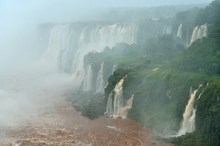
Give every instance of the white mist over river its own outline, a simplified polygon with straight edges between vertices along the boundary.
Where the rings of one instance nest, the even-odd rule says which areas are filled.
[[[176,3],[160,1],[161,3],[153,1],[147,3],[143,0],[139,0],[139,2],[129,1],[107,3],[99,0],[92,3],[87,1],[79,2],[67,0],[65,1],[51,0],[27,1],[6,0],[0,2],[0,112],[0,144],[13,146],[50,145],[87,145],[91,146],[104,145],[144,145],[151,146],[155,145],[166,146],[170,146],[170,144],[152,140],[152,130],[141,127],[135,121],[127,119],[128,110],[132,108],[133,100],[135,96],[126,97],[127,101],[124,100],[123,93],[123,88],[124,78],[119,81],[109,96],[106,113],[109,117],[100,117],[94,120],[90,120],[82,116],[80,112],[76,112],[72,104],[65,100],[66,93],[73,92],[80,89],[86,92],[93,90],[96,93],[104,96],[104,85],[108,82],[104,78],[107,74],[105,70],[108,63],[104,62],[98,66],[98,70],[95,75],[92,63],[85,64],[84,58],[88,53],[101,52],[107,48],[111,48],[120,43],[131,45],[138,44],[138,25],[132,15],[127,18],[113,14],[108,14],[111,7],[117,8],[118,13],[124,5],[125,11],[132,11],[126,7],[136,6],[159,6],[162,4],[183,4],[176,1]],[[191,43],[206,36],[207,32],[207,26],[205,24],[194,28]],[[172,34],[170,25],[164,25],[163,30],[164,34]],[[178,31],[177,36],[182,39],[182,25],[180,25]],[[195,113],[193,107],[194,99],[190,107],[190,111]],[[152,17],[152,21],[156,22],[160,19],[156,19]],[[146,20],[140,16],[136,19]],[[159,31],[154,33],[157,37]],[[191,130],[185,132],[192,132],[195,128]],[[120,17],[124,19],[118,21]],[[116,21],[107,22],[114,19]],[[104,11],[103,8],[109,8]],[[115,64],[113,68],[115,72]]]

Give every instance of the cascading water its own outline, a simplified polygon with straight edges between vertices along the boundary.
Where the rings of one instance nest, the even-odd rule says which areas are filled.
[[[170,35],[172,31],[172,30],[171,26],[164,26],[162,29],[162,35]]]
[[[84,62],[84,56],[91,52],[101,52],[107,46],[111,48],[117,43],[123,43],[132,44],[137,42],[137,26],[134,24],[124,23],[118,24],[106,25],[87,25],[81,28],[76,28],[72,25],[57,25],[53,26],[50,32],[49,38],[49,42],[48,47],[43,56],[43,60],[48,60],[55,64],[56,68],[69,73],[73,76],[73,79],[77,79],[79,83],[82,82],[85,76],[84,65],[83,60]]]
[[[134,95],[133,94],[129,100],[128,98],[127,104],[123,107],[120,109],[120,112],[118,116],[116,117],[122,117],[123,119],[127,118],[127,116],[128,110],[132,108]]]
[[[136,26],[132,24],[116,24],[112,25],[108,25],[106,26],[98,25],[94,28],[85,27],[82,31],[79,38],[79,48],[76,53],[72,68],[73,75],[75,78],[78,73],[79,72],[83,74],[84,70],[83,69],[83,62],[84,56],[90,52],[97,51],[95,52],[100,52],[107,46],[111,48],[112,47],[117,43],[120,42],[127,43],[129,44],[136,43]]]
[[[201,26],[196,26],[193,31],[192,36],[190,41],[190,45],[191,44],[197,40],[207,36],[207,31],[208,29],[206,24],[205,24]]]
[[[202,31],[201,35],[202,37],[206,37],[207,35],[208,28],[207,25],[203,25],[202,28],[202,29],[201,33]]]
[[[182,24],[180,24],[178,28],[177,35],[177,37],[182,38]]]
[[[105,115],[111,116],[111,114],[112,116],[114,112],[113,109],[113,97],[111,96],[113,96],[111,92],[108,97],[108,99],[106,109]]]
[[[55,68],[59,68],[59,64],[60,65],[63,67],[65,67],[66,62],[60,58],[62,54],[63,59],[64,58],[65,58],[67,54],[68,49],[70,48],[70,44],[71,40],[72,30],[71,30],[69,25],[56,25],[50,30],[48,46],[42,57],[43,61],[46,61],[50,63],[50,65],[54,65]]]
[[[124,79],[121,79],[116,85],[114,89],[114,95],[115,93],[114,98],[114,106],[113,104],[114,108],[114,117],[116,117],[120,116],[120,110],[123,106],[123,89],[122,91],[123,87]]]
[[[134,95],[132,95],[132,96],[127,102],[125,106],[124,107],[123,98],[123,88],[124,78],[120,80],[116,85],[113,91],[114,93],[115,94],[111,93],[110,94],[108,98],[106,110],[106,112],[105,114],[111,117],[117,118],[120,117],[124,119],[127,117],[128,110],[132,108],[133,100]]]
[[[183,119],[181,127],[176,136],[179,136],[184,135],[184,134],[193,132],[195,129],[195,121],[196,113],[196,109],[193,108],[196,97],[196,94],[198,90],[202,85],[200,85],[198,89],[194,90],[193,93],[190,89],[190,98],[187,105],[186,104],[185,110],[183,114]]]
[[[196,26],[193,31],[192,36],[190,42],[191,44],[198,39],[199,39],[198,33],[199,35],[198,30],[199,32],[199,28],[200,27]]]
[[[87,70],[86,74],[84,78],[83,87],[83,91],[90,91],[92,88],[92,81],[93,73],[92,69],[91,64],[87,66]]]
[[[96,82],[96,93],[103,93],[104,91],[104,84],[103,86],[104,82],[103,75],[103,71],[104,63],[102,63],[99,71],[98,74]]]

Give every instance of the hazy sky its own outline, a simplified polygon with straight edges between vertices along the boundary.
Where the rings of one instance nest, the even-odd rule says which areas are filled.
[[[118,7],[145,7],[167,5],[193,4],[198,3],[209,3],[213,0],[0,0],[0,42],[2,39],[6,39],[6,35],[14,31],[21,31],[23,32],[28,30],[27,27],[33,24],[53,22],[70,22],[74,20],[77,20],[81,18],[88,18],[93,17],[90,10],[94,10],[88,8],[95,8]],[[25,30],[24,28],[25,25]]]
[[[85,16],[89,15],[88,8],[95,8],[118,7],[143,7],[167,5],[193,4],[200,3],[209,3],[213,0],[0,0],[0,24],[3,25],[2,23],[12,24],[13,23],[20,23],[24,22],[26,23],[36,21],[44,22],[45,21],[56,20],[60,19],[61,20],[67,20],[71,21],[71,19],[76,19],[82,17],[80,16]]]
[[[0,0],[0,4],[4,6],[5,6],[6,3],[10,5],[16,5],[21,7],[36,6],[41,6],[60,7],[62,6],[75,8],[76,7],[86,8],[91,7],[124,7],[143,6],[149,6],[168,5],[184,4],[201,3],[208,3],[212,1],[213,0]]]
[[[16,21],[21,22],[25,20],[27,21],[32,19],[37,20],[43,21],[47,17],[51,17],[52,20],[54,16],[55,17],[62,17],[70,15],[77,17],[78,14],[80,18],[80,15],[86,15],[87,12],[86,9],[91,8],[115,7],[140,7],[149,6],[172,5],[186,4],[205,3],[209,3],[213,0],[0,0],[0,16],[1,22],[3,19],[3,22],[9,21],[14,22]]]
[[[67,3],[71,1],[72,4],[79,7],[124,7],[141,6],[147,6],[164,5],[171,5],[182,4],[199,3],[206,3],[212,1],[210,0],[76,0],[66,0]],[[60,0],[56,0],[56,2],[58,1]]]

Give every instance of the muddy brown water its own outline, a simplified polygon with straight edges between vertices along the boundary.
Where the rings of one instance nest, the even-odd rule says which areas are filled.
[[[1,142],[0,146],[171,146],[171,144],[163,143],[165,142],[155,141],[152,138],[152,131],[149,129],[145,129],[139,125],[134,121],[127,119],[110,119],[106,117],[101,117],[94,120],[90,120],[80,115],[80,113],[75,110],[73,106],[62,98],[58,98],[50,105],[41,105],[39,113],[32,113],[38,118],[34,119],[26,120],[23,123],[16,127],[6,127],[0,131],[0,132],[4,132],[4,138]]]

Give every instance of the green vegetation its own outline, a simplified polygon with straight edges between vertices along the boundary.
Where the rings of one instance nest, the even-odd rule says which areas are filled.
[[[133,108],[129,110],[128,117],[137,121],[145,127],[151,127],[157,133],[163,135],[176,133],[180,127],[183,112],[189,98],[190,88],[197,89],[202,82],[203,86],[196,95],[197,99],[194,106],[196,109],[196,131],[180,137],[171,138],[167,140],[177,146],[216,146],[220,145],[220,67],[220,0],[215,0],[207,7],[203,9],[195,8],[191,10],[178,13],[176,17],[173,25],[177,28],[179,24],[183,24],[183,38],[186,42],[190,40],[188,33],[192,31],[195,26],[204,24],[208,24],[208,36],[202,39],[196,41],[188,47],[183,42],[179,41],[172,35],[161,35],[150,38],[146,37],[141,43],[131,45],[123,44],[118,44],[112,48],[106,48],[102,53],[89,53],[84,59],[85,64],[91,64],[94,66],[100,66],[101,63],[105,62],[104,71],[104,78],[108,81],[108,85],[105,89],[105,99],[98,95],[99,103],[93,103],[88,110],[92,110],[90,113],[84,112],[86,116],[97,117],[97,115],[103,115],[108,96],[120,79],[127,75],[124,83],[123,90],[124,98],[128,99],[134,94]],[[112,75],[108,74],[112,71],[113,65],[117,65],[116,69]],[[197,98],[201,94],[200,99]],[[100,111],[97,114],[96,110]]]

